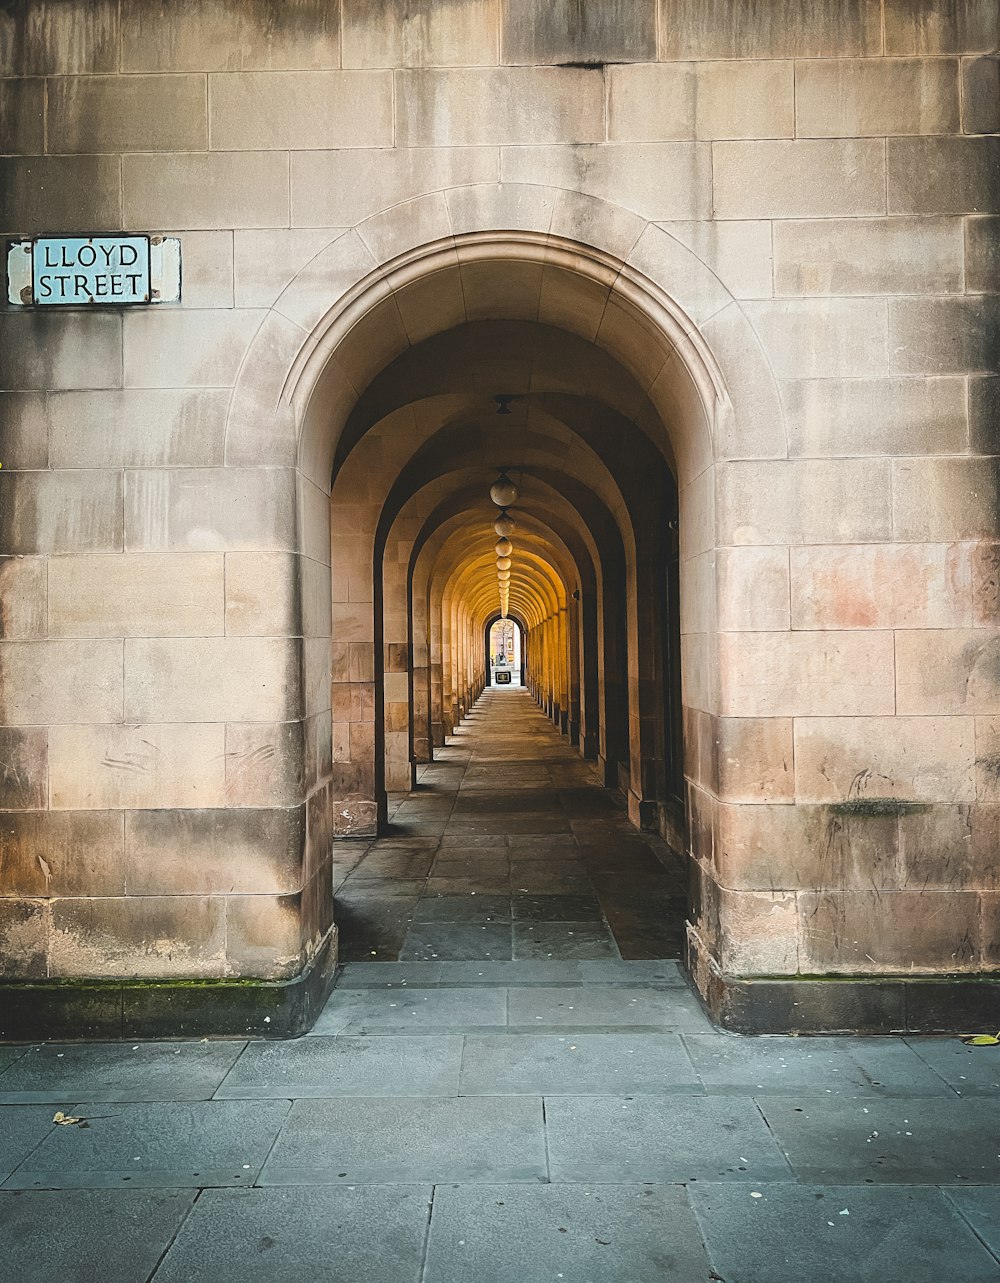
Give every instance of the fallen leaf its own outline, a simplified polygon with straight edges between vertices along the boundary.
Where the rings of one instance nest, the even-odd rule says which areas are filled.
[[[52,1119],[53,1123],[63,1126],[76,1125],[83,1124],[85,1120],[79,1117],[69,1116],[62,1111],[57,1111]]]
[[[995,1035],[990,1035],[982,1034],[962,1037],[964,1044],[968,1046],[993,1046],[1000,1045],[1000,1031]]]

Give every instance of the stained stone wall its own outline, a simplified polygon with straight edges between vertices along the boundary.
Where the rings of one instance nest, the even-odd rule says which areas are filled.
[[[347,627],[359,589],[330,560],[326,494],[296,454],[277,450],[280,387],[311,354],[310,335],[328,307],[386,259],[345,252],[314,296],[307,267],[356,224],[429,194],[478,188],[582,193],[636,228],[620,259],[652,224],[676,251],[657,282],[718,356],[735,419],[716,419],[711,465],[692,469],[681,498],[685,766],[694,887],[691,936],[700,976],[974,972],[1000,968],[1000,681],[998,501],[1000,129],[996,0],[587,0],[296,0],[281,5],[240,0],[27,0],[0,9],[0,234],[140,230],[182,238],[183,302],[128,312],[0,310],[0,971],[7,976],[294,976],[330,932],[331,835],[347,801],[335,788],[337,753],[371,754],[369,711],[331,714],[331,665],[368,690],[374,640]],[[616,355],[638,377],[654,340],[632,336]],[[413,244],[442,234],[420,228],[418,203],[402,222]],[[681,411],[670,430],[678,458],[686,451]],[[340,400],[357,397],[345,363]]]

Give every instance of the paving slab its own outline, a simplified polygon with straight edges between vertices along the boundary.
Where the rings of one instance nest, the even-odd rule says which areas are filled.
[[[473,892],[464,895],[432,893],[424,896],[418,903],[413,916],[413,923],[462,922],[481,924],[492,922],[510,922],[511,904],[509,896],[486,893]]]
[[[603,922],[601,907],[594,894],[534,894],[515,893],[511,899],[513,919],[534,922],[581,922],[588,921]]]
[[[944,1191],[947,1198],[958,1210],[974,1231],[1000,1261],[1000,1187],[953,1187]]]
[[[701,1235],[682,1188],[662,1185],[641,1188],[597,1184],[585,1186],[547,1185],[535,1188],[521,1185],[444,1186],[436,1190],[427,1251],[426,1283],[509,1283],[513,1280],[567,1280],[632,1283],[697,1283],[710,1277]]]
[[[856,1099],[828,1097],[818,1100],[811,1093],[785,1099],[758,1097],[759,1106],[798,1179],[814,1184],[875,1182],[901,1184],[988,1184],[1000,1182],[1000,1146],[997,1127],[984,1122],[981,1103],[971,1100],[932,1098],[902,1100],[869,1097]]]
[[[591,1028],[609,1029],[642,1027],[652,1032],[709,1031],[713,1028],[693,994],[682,988],[664,989],[602,986],[592,983],[575,990],[561,987],[535,986],[509,989],[508,1023],[512,1028],[538,1026],[584,1030]]]
[[[30,1048],[25,1045],[0,1045],[0,1073],[1,1073],[25,1054]]]
[[[392,989],[365,989],[349,990],[339,987],[333,992],[310,1035],[341,1034],[425,1033],[503,1029],[506,1025],[507,995],[504,988],[482,986],[465,989],[436,987],[422,989],[415,986],[397,986]]]
[[[325,1188],[211,1189],[202,1195],[156,1274],[156,1283],[312,1283],[415,1283],[419,1280],[432,1193],[430,1186],[367,1186],[353,1188]]]
[[[625,1099],[608,1096],[546,1098],[546,1122],[551,1178],[555,1182],[687,1182],[707,1180],[754,1182],[791,1180],[793,1175],[753,1101],[734,1097],[647,1096]]]
[[[535,1098],[470,1098],[447,1100],[358,1099],[296,1102],[258,1181],[260,1185],[456,1182],[545,1181],[547,1172],[541,1099]]]
[[[509,959],[511,955],[511,927],[509,922],[501,923],[413,923],[408,932],[399,956],[404,960],[440,960]]]
[[[310,1036],[290,1042],[252,1042],[218,1089],[217,1099],[248,1099],[362,1096],[456,1096],[463,1044],[461,1036],[435,1035],[407,1037]]]
[[[688,1036],[684,1039],[694,1066],[709,1092],[800,1096],[806,1090],[819,1096],[951,1096],[946,1084],[901,1040],[881,1038],[845,1038],[743,1037],[716,1033]]]
[[[8,1105],[0,1105],[0,1182],[9,1176],[53,1130],[52,1116],[54,1111],[50,1108]]]
[[[2,1277],[22,1283],[94,1283],[95,1279],[116,1283],[146,1283],[161,1256],[190,1211],[195,1194],[193,1190],[138,1191],[114,1190],[13,1191],[0,1193],[0,1241],[2,1245]]]
[[[700,1092],[700,1085],[677,1034],[604,1034],[586,1033],[561,1035],[468,1035],[465,1043],[460,1090],[462,1095],[578,1095]]]
[[[142,1101],[209,1100],[246,1045],[240,1041],[178,1042],[127,1044],[46,1044],[34,1047],[0,1076],[0,1103],[63,1102],[70,1097],[79,1101]]]
[[[620,956],[612,934],[605,923],[590,921],[569,921],[549,922],[515,921],[513,925],[513,955],[515,959],[614,959]]]
[[[434,962],[413,962],[405,963],[385,961],[361,961],[347,963],[341,968],[337,983],[349,989],[391,987],[413,983],[425,986],[437,983],[440,977],[442,964]]]
[[[908,1039],[907,1044],[921,1060],[929,1066],[959,1095],[977,1095],[996,1096],[1000,1091],[1000,1047],[976,1047],[963,1044],[958,1038],[926,1036]]]
[[[116,1104],[73,1103],[67,1112],[86,1121],[87,1125],[56,1126],[6,1182],[3,1189],[178,1188],[229,1185],[252,1186],[290,1108],[289,1101],[190,1101],[165,1104],[130,1103]]]
[[[716,1277],[731,1283],[888,1283],[905,1280],[909,1283],[996,1283],[999,1266],[938,1190],[892,1187],[767,1184],[758,1188],[700,1182],[689,1187],[689,1195],[704,1234]]]

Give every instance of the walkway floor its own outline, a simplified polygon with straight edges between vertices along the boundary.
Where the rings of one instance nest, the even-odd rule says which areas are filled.
[[[1000,1278],[1000,1048],[967,1049],[957,1039],[739,1038],[712,1029],[675,960],[558,956],[569,936],[525,958],[516,925],[550,921],[517,913],[525,879],[514,875],[503,891],[514,958],[449,960],[440,955],[455,932],[436,937],[437,960],[349,962],[313,1034],[293,1042],[236,1041],[0,1047],[0,1279],[43,1283],[468,1283],[996,1283]],[[395,812],[401,828],[433,823],[437,861],[456,837],[480,839],[504,868],[545,862],[518,858],[524,833],[467,830],[463,800],[495,767],[470,727],[468,745],[431,774],[465,773],[461,789],[435,819],[411,815],[419,792]],[[587,876],[623,953],[631,946],[602,897],[602,875],[580,834],[581,767],[553,753],[533,787],[558,793],[558,837],[572,834]],[[419,905],[479,889],[437,886],[427,848],[403,848],[423,870],[402,897]],[[396,948],[421,950],[423,915],[405,910],[394,919]],[[391,953],[380,894],[355,919]],[[498,796],[514,798],[531,767],[517,767]],[[395,850],[391,842],[351,856],[362,865]],[[517,710],[515,761],[530,717]],[[507,711],[484,700],[483,722]],[[538,730],[543,755],[557,743]],[[586,892],[549,887],[554,898]],[[588,934],[595,953],[608,942]]]
[[[337,899],[341,957],[346,960],[487,960],[659,958],[682,956],[687,886],[685,864],[659,840],[637,832],[609,793],[597,786],[595,770],[557,732],[524,690],[488,690],[435,762],[420,768],[417,790],[393,798],[390,835],[373,844],[345,843],[339,851]]]

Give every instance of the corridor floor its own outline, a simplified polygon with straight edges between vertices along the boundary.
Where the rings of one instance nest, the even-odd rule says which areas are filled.
[[[684,862],[659,840],[636,831],[613,796],[597,784],[595,770],[561,737],[523,689],[487,690],[435,761],[420,768],[417,789],[392,799],[390,835],[372,843],[338,843],[337,899],[341,957],[346,960],[485,960],[659,958],[682,956],[687,885]]]
[[[634,956],[672,946],[639,901],[664,883],[661,905],[672,902],[677,873],[654,845],[635,838],[524,698],[486,698],[422,788],[398,803],[393,837],[351,852],[338,898],[350,908],[354,952],[312,1034],[294,1041],[232,1040],[0,1047],[0,1279],[29,1283],[640,1283],[994,1283],[1000,1280],[1000,1047],[968,1048],[955,1038],[744,1038],[714,1030],[675,959]],[[433,905],[495,899],[488,915],[435,918]],[[587,898],[569,917],[539,916],[532,903]],[[607,852],[627,855],[619,880],[633,890],[616,899]],[[469,932],[500,926],[495,940]]]

